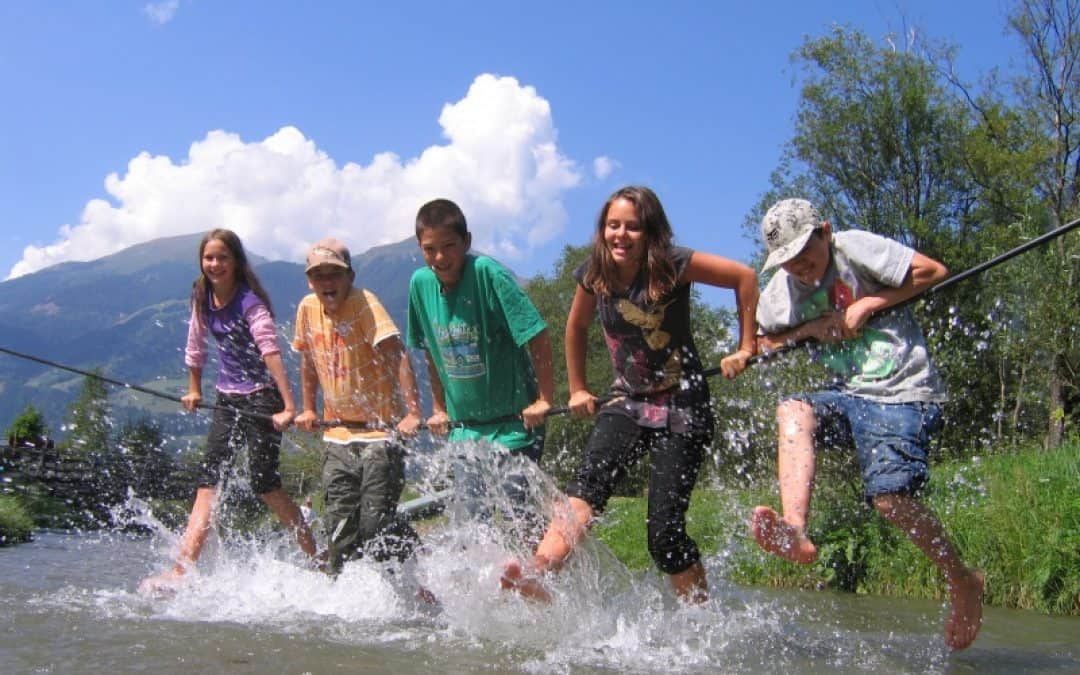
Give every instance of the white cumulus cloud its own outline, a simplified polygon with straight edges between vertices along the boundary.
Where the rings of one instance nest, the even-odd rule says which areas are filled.
[[[580,166],[560,152],[549,103],[530,86],[524,86],[513,78],[482,74],[475,79],[463,99],[444,105],[438,120],[447,142],[428,147],[417,157],[403,159],[391,151],[377,154],[366,165],[350,162],[340,166],[297,128],[287,125],[261,141],[247,142],[234,133],[216,129],[191,145],[187,157],[179,161],[144,152],[130,160],[124,175],[110,174],[104,182],[109,198],[91,199],[85,206],[78,224],[60,226],[56,240],[47,245],[26,247],[7,278],[19,276],[63,261],[95,259],[145,240],[220,227],[236,230],[249,250],[270,258],[300,261],[308,245],[325,235],[339,237],[358,253],[372,246],[399,241],[413,234],[415,213],[421,204],[438,196],[455,200],[466,213],[476,248],[512,260],[559,235],[568,220],[561,196],[582,181]]]
[[[173,19],[180,5],[180,0],[161,0],[163,1],[149,3],[143,6],[142,10],[152,23],[159,25],[164,25]]]
[[[601,180],[605,179],[621,166],[619,162],[607,156],[598,156],[593,161],[593,170],[595,177]]]

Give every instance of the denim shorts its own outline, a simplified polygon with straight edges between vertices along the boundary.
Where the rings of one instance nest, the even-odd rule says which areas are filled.
[[[942,427],[941,405],[930,402],[882,403],[838,391],[822,391],[789,397],[811,405],[816,419],[815,447],[855,449],[863,479],[866,500],[885,494],[915,494],[925,485],[929,477],[927,454],[930,436]]]

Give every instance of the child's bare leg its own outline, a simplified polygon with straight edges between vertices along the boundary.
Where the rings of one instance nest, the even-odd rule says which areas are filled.
[[[309,556],[313,558],[316,554],[316,543],[308,525],[304,520],[300,509],[286,493],[279,487],[266,493],[259,495],[262,500],[274,513],[279,520],[289,531],[293,533],[300,547]]]
[[[699,604],[708,600],[708,587],[705,570],[700,561],[681,572],[670,575],[670,581],[677,597],[682,601],[693,604]]]
[[[571,496],[568,500],[570,506],[556,515],[537,548],[526,570],[519,561],[513,560],[505,565],[500,582],[503,590],[513,590],[526,598],[543,602],[550,602],[551,596],[538,577],[541,573],[559,570],[575,546],[584,538],[593,515],[593,509],[583,500]]]
[[[195,500],[183,535],[181,539],[175,563],[169,570],[145,579],[139,584],[140,592],[151,593],[159,593],[174,588],[186,571],[195,564],[200,555],[209,532],[213,508],[216,497],[216,487],[199,487],[197,491]]]
[[[944,573],[950,594],[950,613],[945,625],[945,642],[954,649],[964,649],[974,641],[981,627],[982,611],[982,599],[985,583],[983,572],[966,567],[938,520],[931,510],[918,500],[904,495],[881,495],[873,499],[874,507],[888,520],[902,530],[917,547]]]
[[[767,551],[792,562],[808,565],[818,557],[816,547],[805,533],[815,473],[814,440],[815,420],[812,407],[802,401],[789,400],[781,403],[777,410],[778,430],[778,470],[783,517],[767,506],[759,506],[754,509],[751,520],[751,531],[759,546]]]

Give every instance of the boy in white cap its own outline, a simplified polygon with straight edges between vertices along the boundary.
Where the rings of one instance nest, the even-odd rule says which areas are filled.
[[[396,508],[404,483],[404,450],[389,433],[392,429],[405,436],[415,435],[421,420],[417,383],[397,327],[374,293],[352,286],[355,276],[348,249],[339,240],[328,238],[315,243],[307,255],[305,270],[311,292],[298,305],[293,348],[301,354],[302,411],[294,420],[297,427],[310,431],[316,427],[316,393],[323,389],[323,419],[334,424],[322,435],[327,448],[322,477],[326,495],[323,519],[328,537],[328,571],[336,575],[346,560],[366,554],[378,560],[407,557],[417,539],[415,532],[397,517]]]
[[[792,562],[810,565],[817,557],[816,547],[805,533],[813,484],[816,445],[854,447],[862,472],[865,498],[886,519],[901,529],[945,575],[952,606],[945,627],[945,641],[956,650],[972,644],[981,625],[984,574],[965,565],[932,511],[916,498],[928,478],[927,450],[930,434],[941,427],[941,403],[946,400],[945,388],[929,356],[924,336],[908,307],[886,311],[947,277],[947,269],[939,262],[897,242],[869,232],[854,230],[833,233],[830,225],[807,199],[784,199],[771,207],[760,224],[769,253],[763,269],[780,267],[763,292],[758,305],[759,348],[765,351],[809,339],[820,343],[819,358],[840,380],[835,388],[785,397],[778,406],[778,463],[782,516],[767,506],[755,507],[751,522],[752,535],[763,549]]]

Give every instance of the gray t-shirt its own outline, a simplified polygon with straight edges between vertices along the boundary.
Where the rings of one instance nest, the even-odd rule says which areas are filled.
[[[841,312],[856,300],[886,287],[897,287],[902,284],[910,268],[914,250],[890,239],[865,231],[849,230],[833,234],[832,258],[820,285],[813,286],[802,283],[781,269],[769,282],[760,298],[757,314],[759,329],[766,334],[782,332],[819,316],[829,308]],[[886,403],[947,400],[946,390],[929,356],[923,333],[908,307],[876,313],[865,325],[859,337],[833,345],[816,345],[816,356],[841,379],[843,389],[851,394]]]

